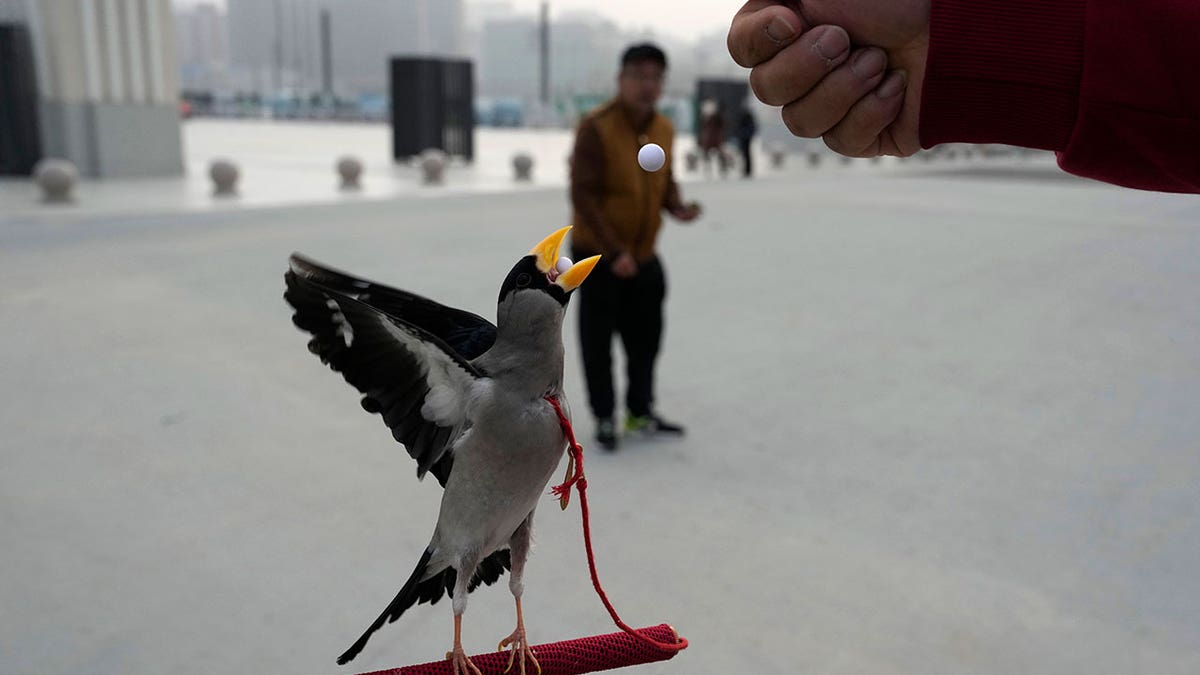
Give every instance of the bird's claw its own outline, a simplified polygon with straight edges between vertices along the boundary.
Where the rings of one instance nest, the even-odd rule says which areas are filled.
[[[446,653],[446,660],[451,661],[454,675],[482,675],[480,669],[474,665],[465,652],[460,644],[456,644],[453,649]]]
[[[541,675],[542,669],[527,641],[525,631],[519,627],[511,635],[499,642],[498,651],[503,651],[511,645],[509,662],[504,672],[508,673],[513,667],[519,652],[521,658],[518,671],[519,675],[526,675],[525,660],[531,661],[536,670],[537,675]]]

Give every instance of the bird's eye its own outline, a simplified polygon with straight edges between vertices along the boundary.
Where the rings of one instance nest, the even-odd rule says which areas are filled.
[[[520,273],[516,279],[516,283],[517,287],[522,288],[526,287],[531,283],[531,278],[529,274],[525,273]]]

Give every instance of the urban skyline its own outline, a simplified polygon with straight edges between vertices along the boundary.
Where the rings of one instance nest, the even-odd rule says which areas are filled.
[[[416,0],[231,0],[221,3],[210,0],[176,5],[178,46],[184,88],[191,90],[308,96],[324,92],[351,97],[386,93],[386,60],[391,55],[407,54],[472,58],[476,62],[478,91],[482,96],[530,101],[537,97],[537,57],[538,15],[518,10],[511,0],[442,1]],[[630,42],[649,38],[662,44],[671,62],[668,92],[687,96],[697,76],[744,77],[744,72],[730,60],[724,46],[724,29],[682,38],[648,29],[630,31],[598,11],[566,9],[551,13],[550,50],[550,95],[559,101],[611,93],[618,52]],[[329,13],[332,89],[325,91],[320,24],[321,13]],[[225,25],[226,44],[213,37],[214,21]]]
[[[564,13],[588,12],[597,14],[611,21],[623,30],[642,32],[652,30],[657,34],[686,39],[718,31],[725,33],[738,4],[727,0],[697,0],[688,3],[686,15],[678,10],[678,6],[668,3],[653,4],[637,0],[609,0],[599,4],[592,0],[550,0],[552,19]],[[477,6],[490,5],[506,6],[509,12],[532,15],[537,13],[542,0],[467,0],[464,7],[469,15]],[[189,7],[206,4],[225,7],[230,0],[171,0],[176,7]]]

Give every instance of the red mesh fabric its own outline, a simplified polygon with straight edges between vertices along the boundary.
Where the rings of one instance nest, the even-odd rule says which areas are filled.
[[[654,648],[624,631],[608,634],[533,646],[532,649],[542,668],[542,675],[577,675],[666,660],[678,652]],[[450,661],[443,660],[429,663],[363,674],[368,675],[451,675],[453,671]],[[507,652],[494,652],[471,656],[472,662],[486,675],[502,675],[508,664],[509,656]],[[642,634],[655,640],[670,644],[679,643],[679,637],[667,623],[656,626],[639,629]],[[526,664],[526,673],[536,673],[531,664]],[[516,663],[509,674],[518,672]]]

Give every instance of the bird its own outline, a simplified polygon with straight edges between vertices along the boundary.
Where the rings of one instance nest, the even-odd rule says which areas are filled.
[[[284,298],[294,308],[293,324],[311,335],[308,349],[359,391],[363,410],[379,415],[416,463],[418,480],[431,472],[444,489],[432,537],[408,579],[380,615],[336,661],[341,666],[358,656],[374,633],[419,603],[436,603],[446,592],[451,598],[454,627],[453,647],[446,655],[456,675],[481,674],[462,647],[462,621],[469,593],[510,571],[509,586],[516,608],[516,629],[500,642],[499,649],[510,649],[509,667],[518,656],[522,675],[527,659],[541,672],[527,639],[521,603],[524,587],[524,568],[530,550],[534,510],[565,450],[567,442],[557,413],[546,398],[556,397],[570,419],[563,388],[564,349],[561,326],[570,297],[597,264],[600,255],[575,262],[557,255],[570,226],[552,233],[514,264],[500,286],[496,325],[475,314],[328,267],[295,252],[289,259]]]

